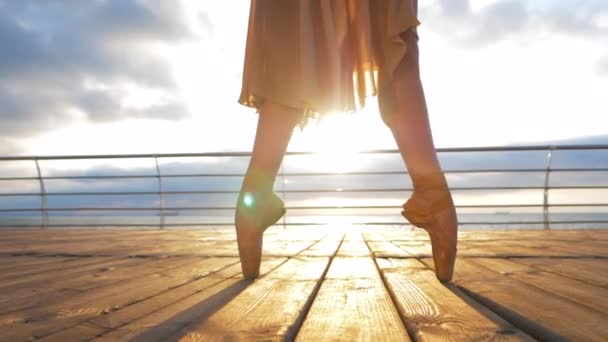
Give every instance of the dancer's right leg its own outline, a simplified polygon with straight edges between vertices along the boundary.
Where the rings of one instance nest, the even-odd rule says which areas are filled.
[[[266,102],[260,110],[255,140],[249,165],[241,189],[236,207],[235,222],[240,259],[244,278],[255,279],[259,274],[262,250],[263,231],[275,222],[284,214],[283,203],[273,192],[273,185],[295,127],[301,119],[301,113],[297,110],[273,103]]]
[[[407,45],[407,53],[399,67],[395,72],[395,77],[390,90],[380,98],[382,117],[391,130],[413,182],[414,193],[404,206],[403,214],[412,224],[425,229],[429,233],[432,244],[436,275],[442,281],[450,281],[453,275],[457,244],[457,218],[451,194],[436,154],[422,85],[419,73],[417,35],[411,30],[404,34],[403,39]]]

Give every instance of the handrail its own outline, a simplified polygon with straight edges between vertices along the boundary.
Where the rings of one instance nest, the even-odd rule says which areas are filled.
[[[24,208],[16,207],[0,208],[0,213],[24,213],[40,212],[41,225],[3,225],[0,220],[0,227],[41,226],[39,227],[70,226],[70,224],[53,225],[49,223],[49,212],[102,212],[115,211],[119,212],[156,211],[159,217],[157,227],[209,225],[226,225],[226,222],[208,222],[176,224],[166,222],[167,214],[174,211],[235,210],[233,206],[166,206],[165,199],[166,195],[189,195],[238,194],[238,190],[184,190],[164,191],[163,179],[169,179],[215,177],[243,177],[245,173],[173,173],[163,174],[158,159],[168,158],[237,157],[249,157],[251,152],[205,152],[201,153],[127,154],[27,156],[0,156],[0,162],[23,161],[33,161],[36,168],[36,176],[24,176],[0,177],[0,198],[7,198],[23,196],[40,196],[40,208]],[[543,225],[545,229],[551,229],[550,224],[565,223],[606,223],[605,220],[551,221],[550,208],[608,207],[608,203],[550,203],[550,190],[584,189],[589,190],[608,189],[608,184],[590,185],[551,185],[550,175],[559,172],[608,172],[608,167],[552,167],[552,161],[557,151],[608,150],[608,144],[588,144],[586,145],[548,145],[441,148],[437,149],[437,153],[471,152],[502,152],[547,151],[545,168],[508,168],[448,169],[443,171],[447,174],[496,173],[544,173],[543,185],[519,186],[450,186],[451,191],[475,191],[542,190],[543,196],[542,204],[524,204],[520,203],[500,204],[457,204],[456,209],[542,208],[542,221],[530,222]],[[148,174],[100,175],[62,175],[44,176],[39,161],[66,160],[133,159],[148,158],[154,160],[155,172]],[[282,167],[279,174],[281,182],[280,194],[285,198],[288,194],[333,193],[383,193],[413,191],[412,187],[387,188],[287,189],[285,177],[297,177],[358,176],[407,175],[408,171],[360,171],[338,172],[288,172]],[[83,180],[86,179],[156,179],[158,191],[48,191],[45,182],[51,180]],[[48,198],[54,196],[132,196],[143,195],[158,196],[158,206],[84,207],[49,207]],[[287,210],[398,209],[400,206],[382,205],[324,205],[320,206],[302,205],[286,206]],[[39,192],[2,192],[1,181],[39,181]],[[397,149],[378,149],[356,152],[360,154],[399,154]],[[286,156],[313,155],[320,153],[309,151],[290,151]],[[366,224],[400,224],[397,222],[366,222]],[[103,223],[97,224],[82,223],[81,226],[107,226]],[[480,221],[459,223],[465,225],[484,224]],[[287,223],[284,218],[283,225],[304,225],[296,222]],[[484,222],[499,225],[510,222]],[[140,224],[132,223],[126,226],[141,226]],[[512,223],[525,224],[524,220]]]
[[[191,190],[187,191],[136,191],[94,192],[47,192],[43,194],[46,196],[91,196],[98,195],[102,196],[139,195],[162,195],[209,194],[238,194],[239,190]],[[282,190],[281,193],[346,193],[377,192],[396,192],[413,191],[412,187],[406,188],[374,188],[352,189],[304,189]],[[463,191],[470,190],[474,191],[483,190],[544,190],[546,186],[506,186],[460,187],[449,187],[453,191]],[[608,185],[594,185],[592,186],[552,186],[548,189],[558,190],[585,189],[608,189]],[[32,192],[26,193],[0,193],[0,197],[7,196],[42,196],[42,193]]]
[[[367,175],[399,175],[408,174],[408,171],[347,171],[345,172],[312,172],[308,173],[298,172],[282,172],[279,174],[290,177],[307,176],[305,177],[316,176],[321,176],[352,175],[356,176]],[[43,178],[46,180],[89,179],[118,179],[141,178],[158,178],[157,174],[134,174],[127,175],[98,175],[76,176],[47,176]],[[546,168],[538,168],[534,169],[490,169],[444,170],[444,173],[495,173],[523,173],[546,172]],[[244,177],[246,173],[202,173],[194,173],[190,174],[164,174],[162,178],[191,178],[214,177]],[[608,168],[552,168],[551,172],[608,172]],[[0,177],[0,181],[7,180],[38,180],[38,177]]]
[[[228,151],[226,152],[210,152],[188,153],[137,154],[110,154],[88,155],[58,155],[36,156],[0,156],[0,161],[17,161],[32,160],[36,159],[41,160],[63,160],[86,159],[134,159],[147,158],[204,157],[247,157],[251,155],[251,152],[240,152]],[[503,146],[468,147],[438,148],[435,150],[439,153],[444,152],[495,152],[518,151],[565,150],[604,150],[608,149],[608,144],[583,144],[579,145],[525,145]],[[358,151],[357,154],[394,154],[400,152],[395,149],[373,149]],[[287,151],[286,156],[305,155],[313,155],[320,153],[316,151]]]

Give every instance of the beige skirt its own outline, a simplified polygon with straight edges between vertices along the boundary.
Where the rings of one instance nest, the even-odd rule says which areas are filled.
[[[321,116],[335,112],[352,112],[362,108],[368,96],[376,95],[392,81],[394,72],[406,53],[407,47],[401,36],[405,31],[416,28],[419,24],[416,14],[416,0],[252,0],[250,12],[240,103],[259,110],[266,100],[303,111],[303,125],[307,118]]]

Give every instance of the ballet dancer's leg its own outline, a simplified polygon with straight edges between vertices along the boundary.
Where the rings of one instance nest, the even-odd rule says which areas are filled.
[[[296,110],[266,101],[260,110],[255,140],[249,165],[244,179],[236,206],[235,221],[237,240],[243,276],[249,280],[258,277],[261,260],[263,235],[264,230],[277,221],[284,213],[283,202],[273,193],[273,187],[277,172],[282,162],[294,128],[301,118],[301,113]]]
[[[415,191],[404,207],[403,215],[413,224],[427,230],[431,238],[436,274],[441,281],[448,281],[452,278],[456,253],[457,231],[457,218],[450,192],[435,151],[425,98],[419,71],[419,55],[417,34],[413,31],[407,31],[402,37],[408,46],[407,53],[394,75],[394,79],[386,94],[380,94],[380,108],[383,120],[390,128],[412,179]]]

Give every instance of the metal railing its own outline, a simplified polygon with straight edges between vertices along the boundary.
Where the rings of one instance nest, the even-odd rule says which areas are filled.
[[[166,206],[166,195],[207,195],[228,194],[236,196],[239,192],[235,190],[182,190],[166,191],[163,181],[170,178],[235,177],[243,177],[244,173],[207,173],[163,174],[158,159],[185,158],[200,158],[209,157],[220,158],[251,157],[249,152],[210,152],[205,153],[81,155],[61,156],[16,156],[0,157],[0,166],[9,162],[32,162],[37,176],[0,177],[0,198],[11,198],[27,196],[40,196],[40,206],[35,208],[11,207],[0,208],[0,214],[13,213],[27,214],[38,213],[40,224],[7,224],[0,219],[0,227],[68,227],[72,226],[85,227],[126,226],[134,227],[145,226],[153,226],[161,228],[172,226],[216,226],[233,224],[224,222],[208,222],[166,223],[168,213],[179,211],[234,211],[234,206]],[[608,172],[608,167],[587,167],[581,164],[574,167],[552,168],[552,162],[557,151],[608,151],[608,145],[544,145],[536,146],[450,148],[437,149],[438,153],[510,152],[539,151],[545,153],[545,166],[541,168],[504,168],[444,169],[445,174],[498,173],[542,173],[544,177],[543,185],[531,186],[450,186],[451,191],[466,191],[543,190],[543,204],[510,203],[506,204],[456,204],[456,209],[542,208],[542,221],[491,221],[459,222],[460,225],[477,225],[542,224],[545,229],[550,229],[552,224],[607,224],[608,220],[599,219],[589,220],[569,220],[555,221],[550,219],[550,208],[608,208],[607,202],[566,203],[550,203],[550,190],[566,190],[570,189],[589,190],[608,189],[608,184],[590,185],[573,185],[551,186],[550,174],[557,172]],[[154,159],[155,174],[71,175],[45,176],[41,165],[41,161],[55,161],[117,159],[141,159],[143,158]],[[105,180],[132,179],[156,179],[156,191],[64,191],[58,192],[48,191],[47,182],[54,180],[88,180],[86,179]],[[408,171],[298,172],[286,172],[282,167],[278,178],[282,185],[279,192],[284,198],[291,193],[313,194],[333,192],[348,193],[397,192],[412,191],[412,187],[386,188],[324,189],[286,189],[285,177],[302,176],[318,177],[337,176],[376,176],[405,175]],[[155,224],[143,223],[93,223],[49,224],[49,213],[110,212],[157,212],[159,222]],[[151,195],[157,197],[159,205],[144,207],[114,206],[49,207],[49,197],[60,196],[133,196],[136,195]],[[346,210],[400,209],[400,206],[380,205],[341,205],[333,206],[287,206],[286,210],[321,210],[325,209]],[[37,181],[39,190],[35,192],[2,192],[2,185],[12,181]],[[371,150],[358,152],[360,154],[398,154],[398,150]],[[377,222],[371,221],[358,224],[373,225],[403,225],[407,222]],[[312,155],[316,152],[288,152],[287,156]],[[288,223],[284,220],[283,225],[311,225],[319,223]]]

